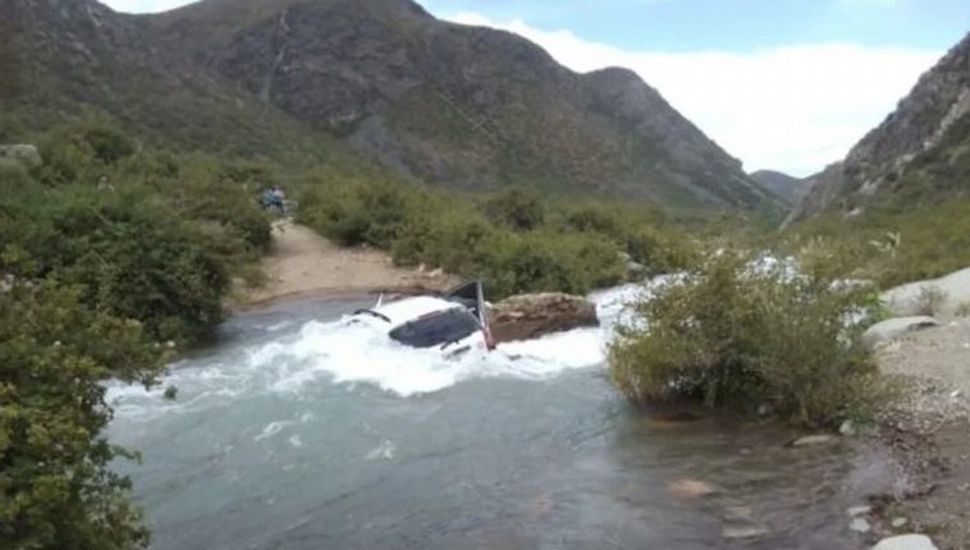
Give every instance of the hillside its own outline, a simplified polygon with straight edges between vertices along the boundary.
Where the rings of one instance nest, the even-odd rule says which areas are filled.
[[[0,113],[0,141],[30,139],[38,132],[76,118],[110,118],[149,144],[185,150],[200,149],[219,154],[242,156],[262,155],[286,162],[305,157],[320,160],[323,151],[337,147],[326,135],[312,132],[297,121],[190,64],[163,57],[147,31],[147,21],[116,13],[92,0],[46,0],[34,2],[15,0],[0,3],[3,40],[0,55],[4,68],[0,97],[4,107]]]
[[[800,201],[808,192],[813,181],[793,177],[778,171],[766,170],[761,170],[749,174],[749,177],[763,187],[784,200],[787,204],[794,204]]]
[[[895,111],[879,126],[867,134],[850,152],[842,162],[834,164],[810,179],[820,182],[791,213],[788,223],[803,220],[824,212],[860,212],[873,205],[882,205],[905,210],[921,205],[965,196],[970,190],[970,33],[955,46],[930,70],[922,76],[909,95],[900,101]]]
[[[0,139],[47,127],[68,117],[102,115],[113,117],[145,140],[173,148],[203,150],[309,164],[358,152],[399,173],[462,189],[476,190],[524,183],[559,192],[602,193],[647,199],[678,207],[755,206],[771,198],[741,170],[741,166],[632,72],[614,68],[580,76],[557,64],[546,52],[521,37],[489,29],[468,27],[437,21],[411,0],[208,0],[165,14],[139,17],[115,13],[93,0],[7,0],[0,8],[8,49],[0,57],[15,76],[0,93],[11,107],[0,120]]]

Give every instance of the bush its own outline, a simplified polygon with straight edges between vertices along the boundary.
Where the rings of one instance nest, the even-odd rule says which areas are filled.
[[[402,227],[422,201],[421,192],[402,185],[383,181],[361,182],[353,181],[341,185],[333,184],[318,185],[302,196],[299,221],[316,229],[322,234],[346,246],[368,244],[389,250],[399,234]]]
[[[0,264],[0,274],[8,274],[6,285],[0,292],[0,400],[0,496],[0,539],[4,548],[74,548],[84,550],[140,547],[148,544],[148,532],[141,524],[141,513],[129,503],[130,482],[112,471],[109,465],[115,458],[132,457],[130,453],[108,443],[101,435],[113,412],[105,401],[104,381],[110,377],[151,383],[162,368],[164,356],[144,339],[140,324],[85,307],[80,289],[65,287],[59,281],[9,278],[9,273],[25,269],[10,266],[12,255],[6,254]]]
[[[545,209],[542,203],[542,196],[537,191],[512,188],[495,194],[485,201],[484,210],[488,218],[496,223],[500,224],[517,231],[526,231],[536,229],[545,222]]]
[[[617,246],[608,240],[592,234],[579,234],[561,235],[549,232],[521,234],[496,234],[482,245],[481,275],[488,283],[491,294],[499,297],[517,293],[547,291],[558,291],[577,294],[584,294],[594,289],[614,285],[623,280],[625,267],[620,258]]]
[[[44,275],[70,285],[79,285],[85,289],[83,299],[120,317],[142,320],[150,334],[160,339],[190,340],[221,320],[221,297],[228,288],[228,270],[217,255],[217,240],[206,236],[198,227],[179,218],[168,208],[137,192],[104,195],[88,188],[73,188],[54,193],[49,204],[35,202],[21,206],[20,219],[32,219],[28,224],[16,229],[21,235],[20,246],[30,253]]]
[[[222,318],[221,302],[233,274],[244,274],[271,242],[271,225],[246,185],[255,168],[227,170],[225,162],[198,155],[174,156],[166,153],[132,152],[131,140],[112,131],[73,126],[48,137],[44,147],[55,152],[35,175],[5,171],[0,176],[0,247],[14,246],[30,254],[41,276],[85,289],[82,298],[85,304],[123,318],[139,319],[154,339],[188,341],[200,339]],[[81,174],[108,174],[111,187],[99,189]],[[240,176],[248,181],[236,182],[227,175]],[[63,178],[80,177],[80,182]]]
[[[458,196],[397,183],[381,181],[359,181],[337,182],[329,180],[315,184],[301,199],[300,221],[344,245],[368,244],[389,250],[397,264],[439,267],[458,276],[486,278],[493,299],[520,292],[553,291],[584,293],[594,288],[615,284],[624,279],[625,267],[620,251],[626,246],[607,235],[565,227],[544,220],[543,209],[528,192],[506,191],[477,202]]]
[[[750,410],[765,404],[805,426],[830,426],[848,416],[869,414],[879,394],[876,368],[869,349],[860,339],[864,325],[846,321],[869,305],[869,289],[834,284],[831,279],[809,275],[794,277],[781,266],[754,273],[748,260],[726,252],[690,273],[683,283],[669,285],[656,299],[637,305],[637,311],[648,326],[622,327],[608,357],[612,379],[631,400],[638,403],[696,398],[711,406]]]

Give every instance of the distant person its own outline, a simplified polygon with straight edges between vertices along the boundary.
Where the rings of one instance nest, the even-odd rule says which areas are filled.
[[[275,185],[264,191],[262,198],[262,202],[264,209],[276,209],[280,215],[285,214],[285,208],[284,203],[285,195],[280,187]]]

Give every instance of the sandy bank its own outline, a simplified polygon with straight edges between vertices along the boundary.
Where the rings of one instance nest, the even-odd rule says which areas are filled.
[[[240,284],[236,286],[227,305],[230,310],[241,311],[282,301],[316,296],[356,294],[386,291],[412,291],[422,289],[442,290],[457,282],[454,278],[440,273],[396,267],[386,253],[372,248],[343,248],[322,237],[307,227],[284,220],[274,224],[271,252],[262,260],[262,269],[267,278],[266,284],[258,288],[247,288]]]

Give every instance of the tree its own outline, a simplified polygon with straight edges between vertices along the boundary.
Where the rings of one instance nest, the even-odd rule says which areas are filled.
[[[16,251],[9,247],[0,261],[0,387],[0,549],[71,548],[81,550],[134,548],[148,545],[148,531],[142,526],[140,511],[129,502],[130,480],[111,471],[108,464],[116,457],[135,458],[133,454],[109,443],[101,433],[113,415],[105,399],[104,381],[111,378],[151,385],[163,368],[165,357],[161,348],[145,339],[140,322],[118,318],[83,306],[80,288],[59,286],[55,282],[24,277]]]

